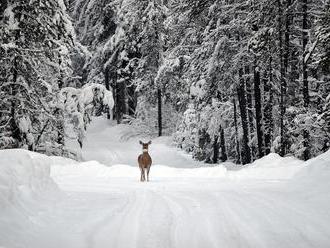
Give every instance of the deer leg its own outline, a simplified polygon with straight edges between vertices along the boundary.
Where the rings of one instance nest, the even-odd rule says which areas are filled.
[[[148,167],[147,170],[147,181],[149,181],[149,175],[150,167]]]
[[[145,172],[143,167],[142,170],[142,181],[145,181]]]
[[[142,183],[143,179],[143,168],[140,167],[140,173],[141,171],[140,180]]]

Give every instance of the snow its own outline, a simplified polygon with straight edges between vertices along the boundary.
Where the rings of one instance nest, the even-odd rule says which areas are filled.
[[[301,169],[305,167],[303,162],[293,157],[287,157],[281,158],[277,153],[272,153],[246,166],[240,170],[230,174],[230,177],[238,179],[242,178],[259,179],[277,180],[288,179],[293,178],[296,174],[300,172]]]
[[[46,156],[22,150],[0,150],[0,163],[1,165],[0,170],[1,180],[0,182],[1,206],[6,206],[11,202],[17,200],[22,192],[21,189],[23,189],[30,192],[30,193],[37,192],[50,185],[51,185],[50,172],[50,164],[43,161],[47,159]]]
[[[112,122],[102,118],[95,118],[89,127],[88,127],[86,139],[81,150],[75,140],[67,143],[71,148],[71,149],[81,154],[81,158],[85,161],[96,160],[105,165],[110,166],[118,164],[123,164],[135,167],[137,164],[137,157],[141,151],[141,145],[139,145],[139,140],[147,141],[151,139],[150,137],[130,137],[131,130],[125,125],[118,125],[114,126]],[[198,166],[200,163],[194,161],[187,155],[175,148],[170,146],[171,140],[167,137],[162,137],[153,140],[152,144],[150,147],[150,152],[153,158],[158,164],[172,167],[189,168]]]
[[[139,172],[136,159],[142,148],[138,143],[139,138],[146,142],[150,137],[129,137],[129,127],[124,125],[114,126],[112,122],[97,117],[88,128],[86,145],[81,151],[82,163],[59,157],[50,157],[22,150],[5,150],[0,152],[0,247],[64,247],[72,248],[79,247],[146,247],[322,247],[330,247],[330,214],[328,210],[330,206],[330,151],[306,162],[290,157],[282,158],[276,154],[271,154],[249,165],[233,170],[235,165],[228,163],[211,166],[206,166],[193,160],[187,155],[173,147],[168,137],[154,139],[149,151],[154,161],[150,174],[151,181],[147,183],[139,182]]]
[[[18,47],[12,42],[4,44],[0,44],[1,47],[6,51],[10,49],[14,49]]]
[[[193,96],[199,98],[197,99],[201,99],[205,94],[203,87],[206,83],[205,79],[203,79],[199,81],[195,84],[197,85],[192,85],[190,88],[190,94]]]
[[[15,6],[16,5],[10,5],[5,9],[4,13],[4,16],[7,17],[8,17],[8,26],[9,30],[15,30],[19,29],[18,23],[15,18],[15,14],[14,14],[13,10]]]
[[[59,192],[57,186],[50,177],[50,169],[51,161],[47,156],[22,150],[0,150],[0,238],[0,247],[23,247],[22,242],[32,242],[35,237],[31,229],[25,227],[34,227],[33,216],[40,208],[38,201],[48,194],[55,195],[56,192]]]
[[[78,89],[71,87],[62,88],[59,95],[61,104],[63,109],[65,110],[65,114],[68,118],[73,127],[73,131],[69,124],[66,126],[67,132],[74,132],[78,141],[82,144],[85,136],[85,128],[89,122],[88,120],[92,117],[93,112],[96,105],[102,103],[103,106],[107,106],[110,112],[114,106],[114,101],[112,92],[106,89],[106,87],[99,84],[92,83],[84,85],[81,89]]]
[[[329,151],[305,162],[304,167],[297,175],[294,179],[294,182],[298,182],[297,185],[301,187],[309,188],[309,191],[328,191],[330,188],[330,149]]]
[[[112,109],[114,105],[114,102],[112,92],[106,89],[104,85],[96,84],[90,83],[92,84],[87,84],[81,89],[77,89],[72,87],[68,87],[61,89],[60,96],[68,112],[76,111],[80,106],[80,111],[84,111],[85,106],[92,104],[95,98],[100,101],[105,105]]]
[[[18,123],[19,128],[22,133],[28,133],[31,128],[31,122],[29,118],[29,117],[24,116],[20,118],[19,121],[19,125]]]

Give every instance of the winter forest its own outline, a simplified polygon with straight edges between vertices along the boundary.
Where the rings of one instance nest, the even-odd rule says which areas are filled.
[[[272,1],[166,0],[34,0],[2,0],[0,7],[0,131],[0,148],[10,148],[25,147],[31,150],[49,154],[75,156],[66,149],[65,140],[74,136],[83,147],[84,133],[93,115],[107,114],[107,118],[113,118],[119,123],[128,123],[134,126],[137,134],[146,133],[152,136],[173,135],[176,145],[192,155],[195,159],[212,163],[229,160],[245,164],[272,152],[285,156],[289,154],[305,160],[327,151],[330,145],[330,2],[325,0],[280,0]]]
[[[330,0],[0,0],[0,247],[7,248],[218,248],[293,248],[330,248]]]

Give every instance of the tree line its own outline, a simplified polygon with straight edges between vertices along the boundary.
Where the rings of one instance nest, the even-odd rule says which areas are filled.
[[[118,122],[128,119],[138,123],[155,135],[173,133],[177,145],[193,155],[197,159],[213,163],[230,159],[240,163],[246,164],[271,152],[277,152],[282,155],[292,154],[305,160],[327,150],[329,145],[329,1],[309,0],[246,1],[240,0],[216,1],[218,0],[176,1],[147,0],[143,1],[122,0],[93,2],[94,1],[73,1],[72,8],[73,16],[81,36],[80,40],[94,51],[85,65],[87,77],[104,81],[114,89],[117,108],[114,115]]]

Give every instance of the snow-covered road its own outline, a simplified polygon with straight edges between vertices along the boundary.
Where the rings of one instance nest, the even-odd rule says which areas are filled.
[[[140,150],[136,138],[124,141],[120,139],[124,127],[116,128],[108,126],[104,121],[97,120],[89,132],[82,156],[87,160],[99,160],[79,163],[67,159],[42,156],[18,150],[0,153],[0,164],[9,165],[0,168],[0,247],[14,248],[18,247],[37,248],[161,248],[169,247],[173,248],[198,247],[203,248],[270,247],[310,247],[325,248],[330,246],[330,152],[306,163],[290,158],[281,158],[277,155],[272,154],[241,170],[229,171],[222,165],[211,167],[202,167],[188,156],[170,146],[167,139],[158,139],[154,141],[150,152],[155,162],[151,169],[151,181],[147,183],[139,182],[139,171],[136,164],[136,157]],[[50,162],[50,177],[42,167]],[[53,181],[57,184],[57,188],[53,186]]]
[[[286,185],[278,182],[268,181],[251,182],[253,181],[235,182],[225,179],[165,178],[142,184],[135,179],[113,178],[103,178],[90,174],[91,179],[84,175],[70,175],[62,170],[58,176],[54,176],[55,180],[67,194],[56,208],[60,210],[47,214],[55,220],[48,222],[51,230],[61,230],[60,235],[64,238],[50,243],[56,247],[153,247],[284,247],[328,247],[330,243],[329,228],[329,211],[311,200],[299,196],[294,192],[288,192]],[[76,237],[69,246],[68,239],[71,237]]]

